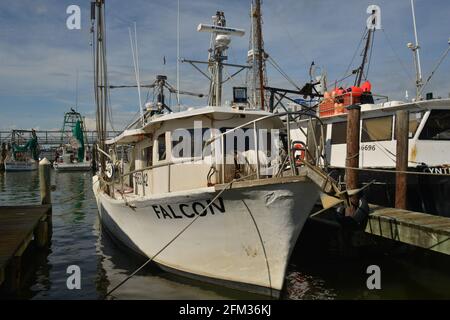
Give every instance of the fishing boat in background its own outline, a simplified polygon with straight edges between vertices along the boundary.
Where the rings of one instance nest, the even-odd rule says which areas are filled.
[[[424,84],[422,80],[417,34],[415,30],[416,43],[406,45],[413,51],[416,70],[416,97],[411,101],[390,101],[387,96],[374,94],[371,83],[367,79],[367,67],[373,35],[376,29],[376,21],[372,20],[373,24],[366,29],[366,41],[361,64],[352,73],[356,75],[354,85],[346,87],[336,87],[329,91],[322,91],[323,97],[317,107],[317,115],[320,121],[313,125],[307,120],[300,121],[301,129],[295,129],[290,133],[298,140],[310,145],[312,141],[322,141],[321,146],[315,154],[310,154],[311,158],[321,161],[321,165],[328,168],[331,176],[338,181],[345,182],[345,176],[347,141],[347,108],[352,105],[359,105],[361,109],[359,165],[359,180],[361,184],[372,183],[365,196],[369,202],[387,207],[395,207],[396,133],[397,111],[404,110],[409,113],[408,146],[408,171],[412,173],[407,175],[407,209],[415,211],[446,216],[450,216],[450,151],[450,98],[434,98],[431,92],[422,97],[424,87],[428,84],[436,69],[430,75]],[[450,50],[450,45],[437,65],[438,67]],[[413,2],[411,1],[415,29],[416,27]],[[318,136],[319,131],[323,133],[323,137]],[[319,124],[324,126],[319,130]]]
[[[125,245],[168,271],[221,285],[278,297],[283,287],[288,261],[301,231],[322,190],[306,173],[298,171],[291,155],[290,131],[280,118],[291,114],[275,114],[248,105],[245,88],[234,88],[232,105],[222,105],[222,70],[226,66],[244,69],[248,67],[224,64],[232,36],[243,36],[245,31],[228,27],[223,12],[217,11],[212,25],[199,24],[197,31],[213,33],[208,64],[211,75],[207,106],[175,112],[165,103],[164,91],[166,76],[157,76],[156,95],[157,103],[143,108],[145,103],[139,102],[140,117],[118,136],[108,141],[103,140],[106,124],[108,86],[104,86],[106,65],[103,54],[104,25],[103,8],[100,0],[95,6],[97,50],[96,89],[99,143],[97,148],[100,170],[93,178],[93,190],[96,198],[102,225]],[[324,175],[319,185],[333,192],[332,181]],[[140,88],[138,58],[133,54],[138,92]],[[317,176],[321,174],[319,168],[311,168]],[[185,60],[191,64],[200,62]]]
[[[26,130],[12,130],[10,143],[5,150],[6,156],[4,160],[4,167],[5,171],[32,171],[38,169],[39,155],[39,145],[35,130],[34,129],[30,131]]]
[[[72,109],[70,112],[65,113],[61,136],[61,144],[56,153],[55,160],[53,164],[54,169],[58,171],[87,171],[91,169],[91,164],[90,155],[88,151],[88,147],[83,118],[81,114]],[[69,143],[62,143],[68,139]]]

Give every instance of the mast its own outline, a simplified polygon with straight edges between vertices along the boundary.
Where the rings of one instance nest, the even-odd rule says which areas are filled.
[[[381,11],[379,6],[375,5],[370,5],[367,9],[367,13],[371,15],[367,18],[367,29],[366,42],[362,56],[363,58],[361,64],[354,72],[356,71],[356,77],[354,85],[356,86],[360,86],[362,81],[363,76],[365,72],[365,68],[367,63],[367,59],[370,47],[373,42],[374,34],[376,30],[381,28]]]
[[[265,83],[264,74],[264,66],[263,68],[264,60],[263,56],[264,52],[262,38],[262,33],[261,10],[261,0],[256,0],[256,6],[255,10],[256,20],[256,27],[257,25],[256,32],[257,39],[258,61],[259,84],[260,93],[260,97],[261,109],[263,110],[265,109],[264,94],[264,87]]]
[[[247,83],[250,93],[250,97],[252,100],[252,105],[256,106],[259,104],[261,109],[265,109],[265,93],[264,88],[267,84],[267,79],[266,75],[264,45],[263,46],[262,24],[261,0],[253,0],[251,7],[251,18],[252,22],[248,58],[248,62],[251,67],[247,74]]]
[[[361,85],[362,79],[364,72],[365,67],[367,60],[367,56],[369,49],[371,43],[373,30],[372,29],[368,29],[366,44],[363,53],[363,57],[362,62],[360,66],[357,70],[357,75],[355,81],[355,86],[359,87]]]
[[[416,100],[422,100],[421,93],[423,85],[422,73],[420,57],[420,46],[419,44],[417,31],[416,24],[414,4],[414,0],[411,0],[412,15],[415,40],[415,45],[411,43],[407,43],[407,47],[412,50],[413,54],[414,63],[416,72]]]
[[[96,108],[96,118],[97,146],[104,152],[99,152],[99,158],[101,166],[100,171],[103,174],[106,166],[106,159],[104,154],[105,150],[106,131],[106,122],[108,103],[108,92],[107,69],[106,61],[105,30],[104,10],[105,0],[95,0],[91,6],[92,31],[94,38],[93,48],[94,60],[94,84]]]
[[[210,87],[210,93],[209,104],[216,106],[221,106],[222,96],[223,62],[228,58],[224,55],[228,45],[223,45],[217,41],[219,35],[217,32],[213,32],[212,37],[213,44],[211,49],[212,53],[210,56],[209,60],[211,64],[210,70],[213,80]],[[213,22],[215,26],[226,27],[226,20],[223,12],[217,11],[216,16],[213,17]],[[225,41],[230,38],[224,38]]]
[[[195,68],[210,80],[210,85],[208,103],[211,106],[222,106],[222,85],[238,73],[249,67],[240,65],[224,63],[227,59],[226,52],[231,42],[231,36],[238,36],[242,37],[245,33],[244,30],[227,27],[225,17],[223,12],[217,11],[215,16],[213,16],[213,25],[199,24],[196,31],[203,32],[211,32],[211,40],[208,58],[207,62],[182,59],[182,62],[188,62]],[[241,69],[232,75],[223,81],[223,66],[227,66],[240,68]],[[206,74],[197,67],[196,64],[207,64],[210,75]]]

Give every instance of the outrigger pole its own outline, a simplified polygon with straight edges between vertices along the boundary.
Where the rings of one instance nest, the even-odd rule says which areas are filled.
[[[358,88],[361,84],[363,75],[364,75],[364,71],[367,61],[367,56],[372,42],[373,34],[375,31],[375,10],[372,10],[372,13],[374,16],[372,20],[372,23],[370,27],[368,25],[367,37],[366,42],[363,53],[363,58],[361,64],[357,70],[357,73],[354,85]]]

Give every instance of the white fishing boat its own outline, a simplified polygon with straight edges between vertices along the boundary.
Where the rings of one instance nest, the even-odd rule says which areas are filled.
[[[338,181],[344,181],[346,162],[347,136],[347,106],[359,105],[361,109],[359,167],[359,180],[363,185],[374,181],[367,195],[369,202],[389,207],[394,207],[396,156],[396,113],[404,109],[409,114],[408,171],[419,174],[408,174],[407,208],[411,210],[446,216],[450,216],[450,201],[448,196],[450,192],[450,120],[450,99],[433,97],[431,93],[426,94],[426,99],[422,98],[423,89],[429,82],[436,69],[432,71],[426,82],[422,81],[417,35],[415,44],[408,43],[408,48],[413,50],[416,69],[416,97],[411,101],[389,101],[388,97],[374,94],[370,82],[361,80],[366,75],[367,59],[372,35],[376,29],[376,21],[373,21],[374,25],[366,30],[366,45],[361,66],[354,71],[356,78],[354,86],[346,88],[336,88],[329,92],[322,92],[324,96],[317,108],[317,115],[323,126],[321,149],[325,153],[311,155],[322,161],[322,165],[328,168],[331,175]],[[307,141],[320,140],[309,133],[317,129],[309,120],[304,120],[300,122],[301,130],[291,129],[291,135],[297,140],[308,144]],[[438,67],[450,50],[450,45],[441,57]],[[414,19],[414,7],[412,2],[412,11]]]
[[[72,109],[70,112],[65,113],[63,125],[62,129],[61,144],[57,150],[57,154],[53,166],[56,171],[89,171],[91,168],[91,163],[87,149],[87,138],[85,134],[84,123],[83,118],[81,114]],[[64,143],[65,139],[69,141],[69,143]]]
[[[4,162],[4,167],[6,172],[19,171],[32,171],[38,169],[39,153],[39,147],[36,134],[34,130],[29,131],[25,130],[13,130],[11,134],[11,141],[8,148]]]
[[[288,114],[278,115],[248,107],[244,88],[235,88],[232,106],[222,106],[222,68],[227,65],[223,63],[232,35],[243,35],[245,31],[226,27],[224,13],[218,11],[211,25],[199,25],[198,30],[212,33],[212,46],[209,59],[211,81],[208,106],[193,108],[174,114],[164,101],[164,89],[167,85],[165,76],[159,76],[153,87],[157,89],[157,103],[141,110],[141,117],[118,136],[102,145],[101,137],[97,148],[101,169],[93,178],[93,187],[102,224],[125,245],[146,257],[168,271],[227,286],[277,297],[282,289],[289,258],[303,226],[322,190],[304,173],[300,173],[293,162],[289,130],[280,118]],[[97,83],[98,114],[106,114],[105,91],[108,87]],[[96,79],[102,82],[103,59],[100,53]],[[97,39],[104,38],[103,24],[96,24]],[[96,19],[102,21],[102,6],[97,4]],[[104,121],[100,118],[98,131],[100,138],[104,130]],[[138,91],[140,86],[138,67],[136,76]],[[136,67],[139,60],[133,55]]]

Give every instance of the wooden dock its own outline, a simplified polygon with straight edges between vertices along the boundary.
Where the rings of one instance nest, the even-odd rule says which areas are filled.
[[[37,247],[44,247],[48,245],[50,239],[51,227],[51,205],[28,205],[26,206],[4,206],[0,207],[0,286],[7,285],[9,290],[14,291],[20,287],[21,273],[21,256],[33,240]]]
[[[370,205],[370,212],[369,219],[365,231],[368,233],[412,245],[420,247],[445,254],[450,255],[450,218],[392,208],[386,208],[375,205]]]

